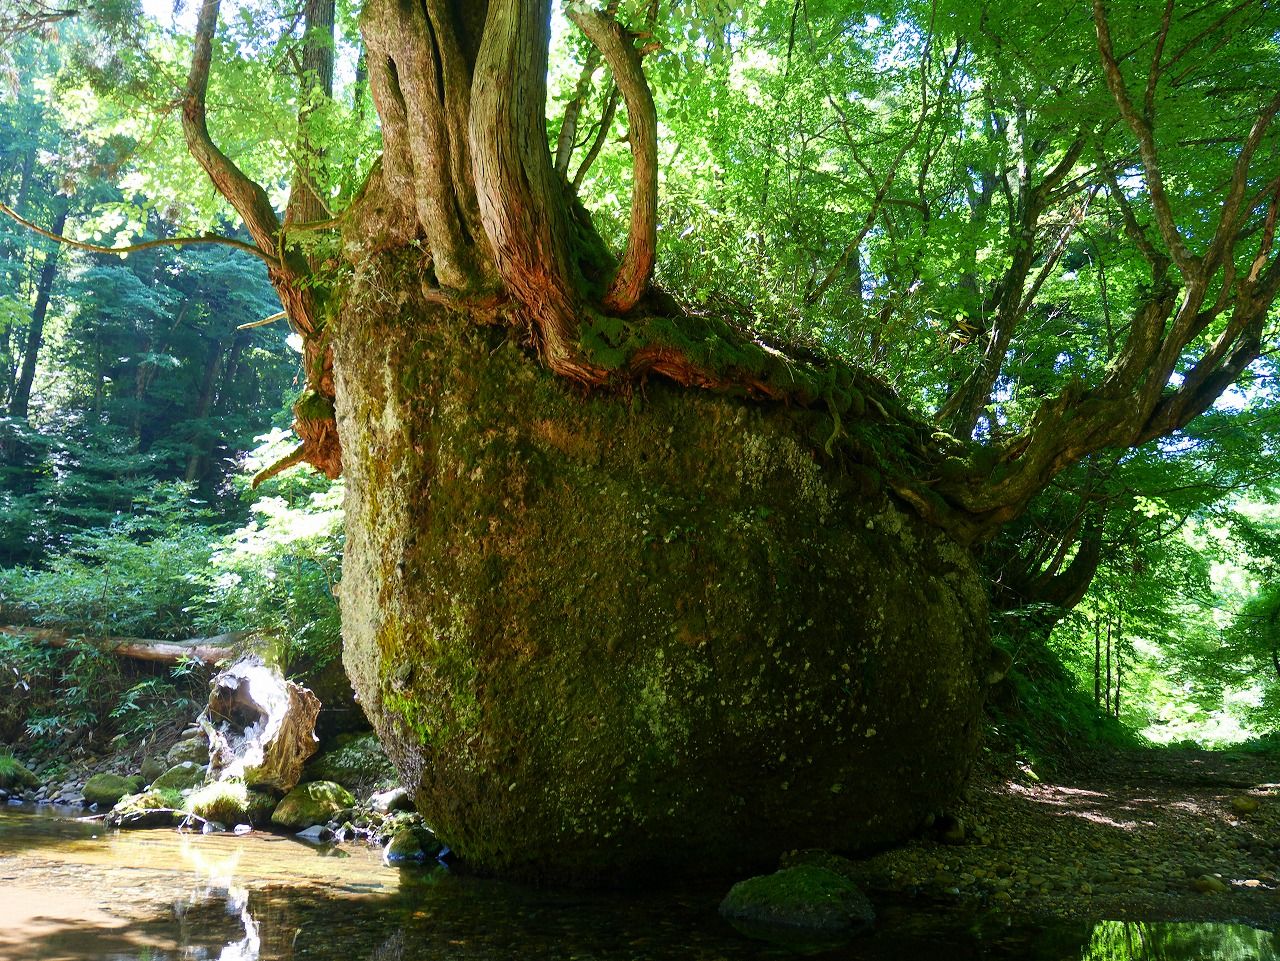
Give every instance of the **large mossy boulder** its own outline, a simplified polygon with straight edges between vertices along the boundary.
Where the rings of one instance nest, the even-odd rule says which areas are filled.
[[[86,782],[83,788],[83,794],[87,803],[108,807],[114,806],[122,797],[135,793],[142,787],[142,778],[134,776],[125,776],[104,772],[100,772],[91,776]]]
[[[720,913],[729,920],[751,924],[788,927],[827,933],[855,930],[871,924],[875,916],[869,900],[849,879],[834,871],[814,865],[800,865],[742,881],[734,885],[720,905]]]
[[[315,781],[299,785],[282,798],[271,815],[271,822],[282,827],[299,829],[326,822],[340,811],[354,807],[355,797],[339,784],[327,781]]]
[[[739,872],[771,865],[785,849],[825,846],[846,853],[900,839],[957,796],[976,754],[988,641],[986,597],[970,553],[883,493],[874,449],[911,440],[868,407],[836,421],[821,411],[756,404],[655,381],[634,397],[587,395],[549,374],[501,329],[473,327],[410,300],[397,306],[355,293],[334,333],[348,529],[341,589],[345,664],[363,706],[430,826],[466,862],[493,873],[585,883],[646,873]],[[823,443],[839,433],[855,437],[868,463],[832,463]]]

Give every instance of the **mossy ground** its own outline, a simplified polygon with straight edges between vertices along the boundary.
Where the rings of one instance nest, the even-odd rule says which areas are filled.
[[[582,395],[545,371],[505,332],[417,302],[407,286],[402,303],[354,290],[334,332],[346,472],[348,538],[341,595],[348,671],[367,713],[440,838],[481,869],[582,881],[654,870],[731,870],[772,861],[785,848],[825,845],[850,850],[899,838],[958,791],[975,752],[981,691],[977,678],[987,650],[985,597],[966,552],[892,504],[865,479],[874,466],[829,461],[814,442],[806,415],[652,382],[634,396]]]

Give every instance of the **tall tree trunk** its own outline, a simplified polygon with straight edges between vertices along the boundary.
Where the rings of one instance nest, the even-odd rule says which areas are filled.
[[[1106,713],[1111,714],[1112,708],[1112,617],[1108,614],[1106,637],[1106,670],[1105,703]]]
[[[193,419],[198,422],[206,422],[212,408],[218,375],[223,361],[223,347],[221,339],[213,341],[206,363],[196,406],[193,412]],[[201,479],[207,467],[207,460],[212,444],[208,436],[208,425],[201,423],[200,434],[188,456],[184,479],[188,483],[194,483]]]
[[[307,132],[307,126],[311,119],[318,99],[330,99],[333,93],[335,0],[305,0],[301,87],[305,105],[299,117],[301,137],[287,212],[286,222],[305,223],[329,219],[330,213],[318,190],[325,180],[322,169],[324,154],[322,146],[314,142]]]
[[[1101,681],[1101,626],[1096,612],[1094,618],[1094,651],[1093,692],[1095,707],[1100,709],[1102,704]]]
[[[36,299],[32,311],[20,373],[9,408],[10,416],[25,418],[27,416],[39,351],[43,343],[43,331],[52,290],[56,276],[59,248],[51,247],[46,254],[37,285]],[[59,234],[63,232],[68,214],[67,204],[61,204],[53,222],[53,232]]]

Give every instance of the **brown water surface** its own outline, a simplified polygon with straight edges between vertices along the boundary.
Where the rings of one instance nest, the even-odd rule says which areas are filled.
[[[717,887],[628,894],[548,891],[452,875],[442,867],[393,869],[382,866],[380,852],[360,846],[314,846],[277,834],[204,835],[161,829],[117,833],[71,818],[77,812],[0,806],[0,961],[519,961],[524,958],[563,961],[752,961],[805,955],[852,961],[958,961],[985,958],[1025,961],[1279,961],[1276,936],[1250,927],[1215,924],[1141,924],[1086,920],[1016,928],[998,915],[962,913],[955,904],[878,903],[879,920],[872,934],[847,943],[773,943],[745,938],[718,917],[715,906],[723,892]]]

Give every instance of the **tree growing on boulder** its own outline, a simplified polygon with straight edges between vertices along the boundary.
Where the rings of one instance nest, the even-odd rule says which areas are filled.
[[[1280,266],[1274,243],[1280,188],[1275,11],[1265,4],[1030,10],[1019,4],[910,3],[852,19],[842,4],[686,5],[569,2],[563,10],[589,48],[552,152],[546,119],[552,0],[365,0],[359,14],[363,72],[379,121],[382,153],[346,209],[324,216],[322,146],[301,134],[285,213],[210,135],[208,87],[216,65],[219,0],[202,0],[181,111],[189,150],[243,221],[304,347],[307,388],[295,407],[300,459],[346,479],[347,548],[341,594],[346,665],[366,710],[440,838],[483,870],[584,880],[647,870],[740,868],[799,846],[850,850],[900,837],[956,793],[974,755],[988,648],[986,596],[971,555],[1061,473],[1098,451],[1137,446],[1180,429],[1240,380],[1271,345]],[[911,342],[928,358],[914,410],[880,379],[823,351],[762,337],[656,286],[663,132],[644,57],[665,41],[731,84],[748,81],[714,64],[750,44],[772,61],[781,96],[809,92],[800,115],[769,118],[760,193],[802,193],[822,176],[859,198],[859,215],[838,217],[798,271],[797,309],[845,311],[864,355],[876,360]],[[625,231],[606,240],[577,192],[621,104],[631,159]],[[332,92],[333,3],[306,2],[302,112]],[[568,176],[583,110],[599,101],[603,110],[583,168]],[[776,207],[741,204],[744,232],[759,240]],[[803,248],[812,225],[794,210],[773,236]],[[793,162],[776,122],[826,153]],[[598,101],[588,95],[602,63],[615,85]],[[848,198],[813,207],[817,222],[850,205]],[[328,232],[339,239],[323,256],[307,238]]]

